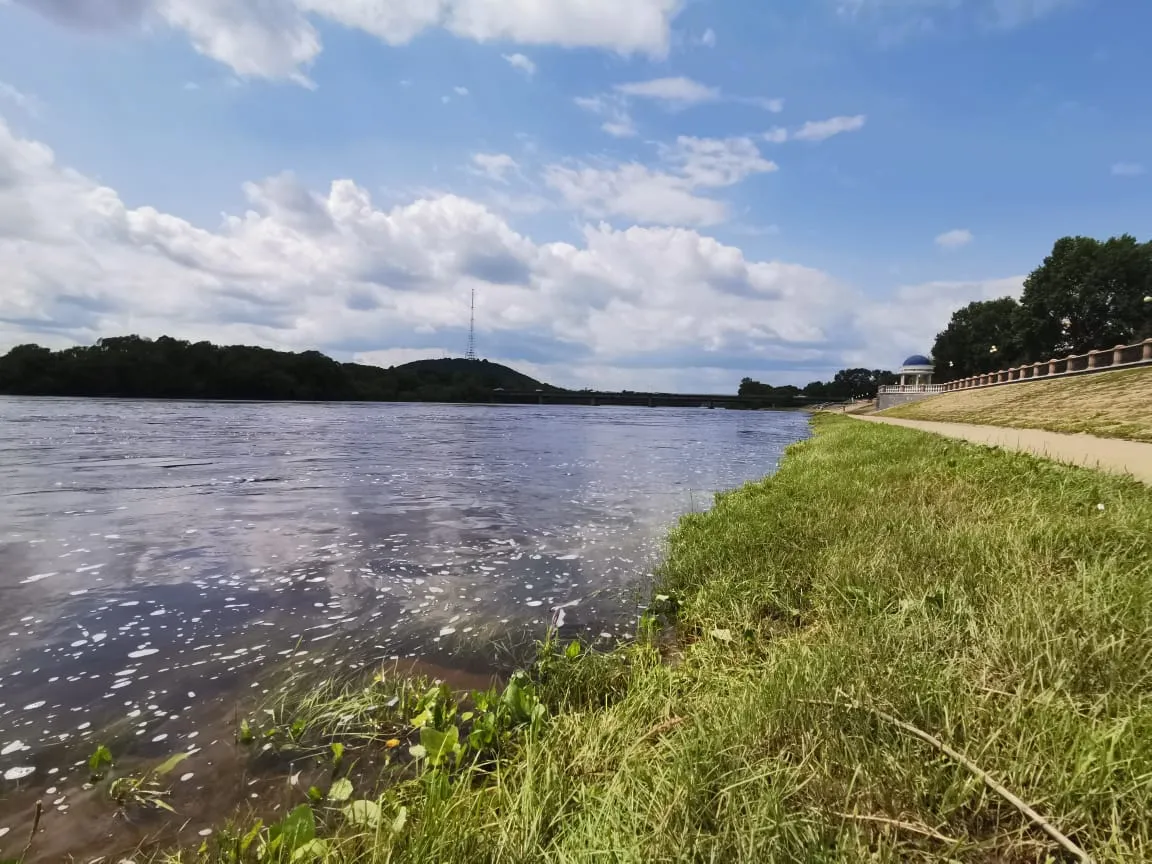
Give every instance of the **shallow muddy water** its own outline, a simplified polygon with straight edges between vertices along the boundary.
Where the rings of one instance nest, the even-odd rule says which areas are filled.
[[[519,643],[557,622],[565,634],[606,645],[629,634],[668,529],[679,514],[708,507],[713,493],[771,473],[785,445],[806,435],[806,415],[792,413],[577,407],[204,403],[0,398],[0,776],[0,800],[82,779],[79,761],[109,735],[127,741],[138,758],[196,748],[200,724],[264,690],[269,669],[298,666],[332,669],[371,661],[418,661],[481,675],[509,663]]]

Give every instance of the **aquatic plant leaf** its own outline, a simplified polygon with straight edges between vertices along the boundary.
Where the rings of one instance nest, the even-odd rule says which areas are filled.
[[[344,802],[351,798],[354,790],[352,782],[345,777],[334,782],[331,786],[326,797],[331,801],[338,802]]]
[[[459,743],[459,728],[452,725],[447,731],[442,732],[431,727],[425,727],[420,730],[421,745],[425,748],[429,762],[432,766],[437,766],[454,754]]]
[[[186,752],[175,754],[153,770],[153,773],[159,776],[163,776],[171,772],[177,766],[192,754]]]
[[[315,838],[315,821],[313,811],[309,805],[302,804],[290,811],[281,821],[270,828],[270,837],[269,848],[274,849],[279,847],[291,852]]]
[[[88,765],[92,779],[97,780],[102,779],[105,768],[114,765],[111,751],[101,743],[91,755],[88,760]]]
[[[296,848],[293,852],[291,858],[292,862],[308,861],[323,858],[328,851],[329,845],[327,840],[315,838]]]
[[[258,818],[252,827],[243,837],[240,841],[240,853],[242,857],[246,853],[252,844],[259,835],[263,827],[263,821]]]
[[[333,759],[333,765],[338,768],[342,761],[344,754],[345,748],[343,744],[338,742],[333,742],[330,746]]]
[[[373,828],[378,827],[381,821],[381,809],[379,803],[369,800],[358,800],[352,802],[343,808],[343,813],[347,821],[353,824]]]

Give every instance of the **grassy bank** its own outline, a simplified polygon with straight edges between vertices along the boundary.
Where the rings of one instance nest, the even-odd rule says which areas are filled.
[[[1032,428],[1069,433],[1086,433],[1098,436],[1152,441],[1152,368],[1140,368],[1046,381],[1038,381],[971,391],[950,393],[887,410],[884,415],[909,419]]]
[[[720,497],[713,511],[685,518],[672,536],[661,589],[635,643],[604,655],[553,645],[533,674],[503,691],[458,704],[443,691],[398,690],[390,682],[360,683],[286,704],[244,734],[258,743],[299,735],[301,758],[324,764],[311,809],[302,783],[299,812],[270,832],[242,821],[178,856],[185,861],[288,860],[454,862],[671,861],[1062,861],[1060,846],[968,769],[892,720],[921,729],[983,768],[1099,861],[1147,861],[1152,852],[1152,493],[1139,485],[1018,455],[966,446],[913,431],[817,416],[815,439],[793,447],[776,477]],[[391,773],[390,789],[379,799],[364,797],[368,762]]]

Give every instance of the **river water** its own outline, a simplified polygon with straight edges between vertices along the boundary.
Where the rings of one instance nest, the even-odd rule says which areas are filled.
[[[0,398],[0,775],[0,797],[15,783],[52,782],[92,748],[107,724],[118,724],[159,754],[193,738],[204,705],[229,703],[264,686],[259,672],[276,663],[323,667],[417,657],[443,668],[484,670],[509,662],[524,638],[541,636],[551,621],[567,635],[607,646],[630,633],[668,530],[678,515],[710,506],[713,493],[771,473],[786,445],[807,435],[805,414],[664,408],[228,403]]]

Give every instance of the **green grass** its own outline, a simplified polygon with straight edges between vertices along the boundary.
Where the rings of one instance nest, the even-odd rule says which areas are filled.
[[[950,393],[886,410],[882,415],[909,419],[1031,428],[1068,433],[1087,433],[1092,435],[1152,442],[1152,367],[1134,369]]]
[[[464,749],[456,769],[409,765],[378,800],[379,818],[367,822],[342,802],[317,802],[312,817],[319,844],[269,847],[266,832],[236,855],[247,825],[220,832],[200,850],[172,854],[185,861],[478,862],[853,862],[958,861],[1035,862],[1063,860],[1056,844],[964,767],[876,714],[881,710],[940,739],[987,771],[1100,861],[1152,861],[1152,492],[1137,483],[903,429],[819,416],[814,439],[792,447],[775,478],[720,496],[712,511],[686,517],[672,535],[655,612],[644,620],[636,643],[607,654],[543,652],[533,691],[547,710],[539,723],[505,721],[505,737],[481,755]],[[364,702],[369,683],[329,695],[355,705],[353,724],[395,723]],[[368,759],[372,735],[358,731],[345,759]],[[310,724],[332,713],[319,699],[305,705]],[[466,731],[463,713],[437,721]],[[409,727],[404,746],[424,737]]]

